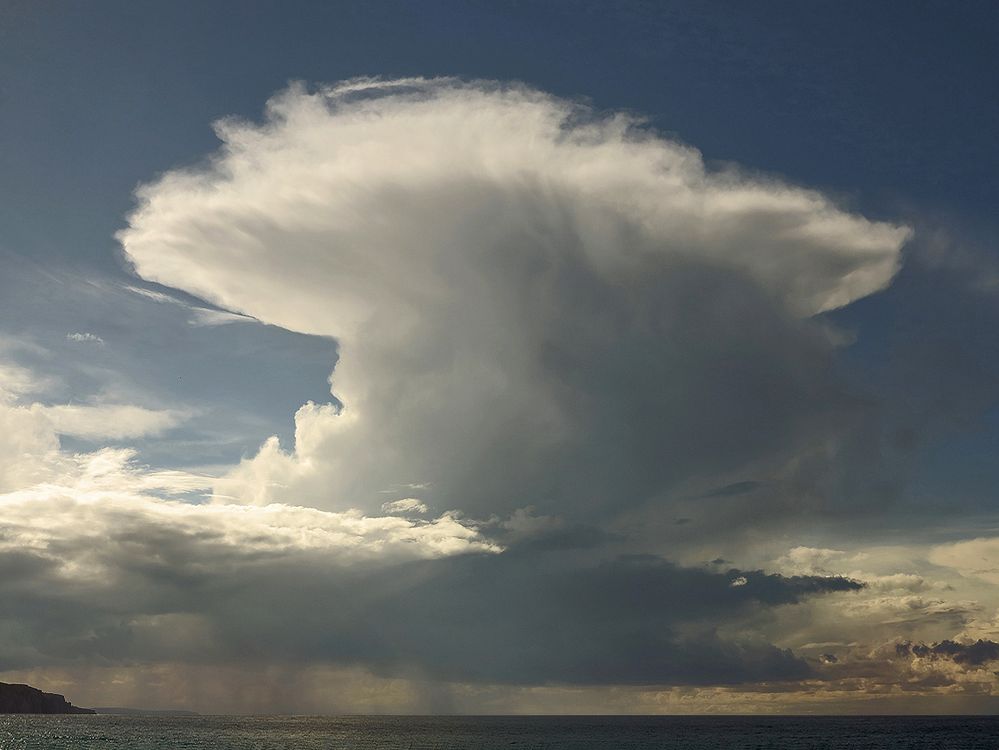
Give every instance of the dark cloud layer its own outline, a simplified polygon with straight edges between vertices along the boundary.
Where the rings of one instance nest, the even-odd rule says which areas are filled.
[[[572,565],[568,559],[542,561],[533,553],[430,561],[347,580],[331,589],[320,584],[310,597],[322,614],[300,637],[314,639],[305,652],[359,662],[391,674],[403,667],[442,679],[519,683],[640,684],[712,684],[801,677],[808,669],[790,653],[760,641],[727,642],[714,633],[719,625],[735,621],[756,607],[795,603],[807,595],[858,589],[859,584],[841,579],[793,578],[750,573],[744,586],[731,586],[738,570],[726,575],[679,567],[653,557],[620,558],[594,565]],[[241,630],[254,615],[229,620],[238,642],[248,640]],[[276,631],[266,640],[281,637]]]
[[[7,574],[0,583],[0,629],[5,635],[0,670],[64,663],[125,664],[138,660],[234,663],[281,662],[356,665],[384,675],[408,674],[452,681],[523,684],[708,685],[805,678],[811,671],[804,661],[757,638],[731,639],[718,635],[718,627],[736,622],[761,608],[794,604],[809,596],[856,591],[861,584],[841,578],[805,576],[788,577],[734,569],[724,573],[680,567],[653,556],[628,556],[589,561],[573,550],[516,548],[500,555],[468,555],[379,567],[334,565],[320,553],[251,553],[231,547],[216,533],[185,533],[167,528],[111,531],[98,551],[67,543],[57,551],[62,563],[30,552],[6,553],[0,563]],[[76,559],[102,566],[101,579],[66,578],[64,561]]]
[[[948,659],[957,664],[972,667],[979,667],[991,661],[999,660],[999,643],[990,640],[979,639],[973,642],[962,643],[951,640],[945,640],[932,644],[903,642],[896,645],[896,655],[901,656],[912,656],[921,658],[940,659]]]

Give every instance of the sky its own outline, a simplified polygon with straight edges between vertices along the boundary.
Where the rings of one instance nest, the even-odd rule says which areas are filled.
[[[999,188],[999,7],[989,2],[657,2],[83,3],[7,0],[0,11],[0,682],[26,682],[86,706],[134,706],[219,713],[934,713],[999,711],[999,344],[999,224],[993,207]]]

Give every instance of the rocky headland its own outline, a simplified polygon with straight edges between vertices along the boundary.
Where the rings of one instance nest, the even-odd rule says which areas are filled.
[[[73,706],[70,702],[66,701],[63,695],[44,692],[36,688],[22,684],[10,684],[0,682],[0,714],[20,713],[37,714],[94,714],[94,710]]]

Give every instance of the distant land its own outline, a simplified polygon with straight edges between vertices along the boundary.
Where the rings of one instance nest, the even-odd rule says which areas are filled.
[[[60,694],[48,693],[24,684],[10,684],[0,682],[0,714],[21,713],[36,714],[95,714],[95,710],[73,706]]]
[[[201,716],[198,712],[183,710],[164,710],[121,707],[95,707],[94,711],[99,714],[131,716],[153,716],[176,717],[190,717]]]

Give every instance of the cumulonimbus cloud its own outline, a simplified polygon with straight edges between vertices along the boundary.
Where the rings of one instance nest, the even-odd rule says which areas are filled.
[[[544,511],[584,513],[653,500],[681,478],[728,475],[751,463],[772,472],[795,451],[825,451],[854,408],[829,366],[835,345],[811,317],[884,288],[894,276],[908,229],[850,214],[817,192],[732,170],[710,171],[696,150],[659,136],[628,115],[604,114],[523,86],[416,78],[402,81],[356,81],[312,91],[295,85],[270,100],[263,123],[223,120],[216,125],[223,145],[206,166],[171,171],[139,191],[139,205],[118,237],[138,274],[266,322],[338,340],[341,354],[332,381],[339,404],[306,406],[297,414],[294,452],[271,441],[218,486],[220,493],[254,503],[289,502],[328,508],[379,508],[386,487],[426,483],[432,488],[418,499],[479,514],[533,505]]]
[[[781,479],[835,456],[864,411],[835,373],[837,339],[817,316],[886,287],[896,271],[908,229],[850,214],[819,193],[732,169],[712,172],[694,149],[663,138],[631,117],[595,111],[523,86],[423,79],[353,82],[311,91],[296,85],[271,99],[263,122],[221,121],[221,148],[201,167],[171,171],[144,188],[119,240],[139,275],[267,323],[338,340],[331,403],[303,405],[296,414],[294,448],[272,439],[215,484],[212,504],[180,503],[189,478],[127,471],[128,461],[73,486],[34,482],[2,497],[18,548],[0,549],[37,586],[9,585],[18,622],[45,626],[54,610],[65,625],[38,638],[18,624],[7,659],[28,665],[80,660],[330,663],[444,681],[516,684],[730,684],[813,676],[814,665],[747,629],[758,616],[823,595],[854,596],[862,585],[846,578],[687,567],[634,541],[615,522],[650,506],[675,519],[673,488],[686,484],[682,497],[747,508]],[[86,607],[66,577],[100,565],[117,583],[88,589]],[[84,514],[113,542],[96,549],[68,520]],[[718,532],[685,510],[684,536]],[[109,460],[125,455],[97,452],[85,460]],[[456,512],[421,520],[429,508]]]

